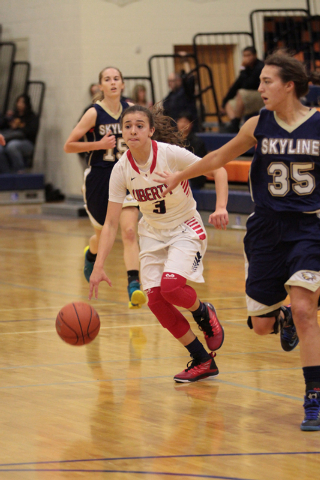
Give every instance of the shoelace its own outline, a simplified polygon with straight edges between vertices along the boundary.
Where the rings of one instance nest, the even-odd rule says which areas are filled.
[[[185,371],[188,371],[192,369],[197,366],[198,366],[202,363],[205,363],[201,360],[199,359],[194,359],[190,360],[187,364],[187,369],[186,367]]]
[[[201,321],[201,325],[198,325],[199,330],[204,331],[206,335],[206,336],[210,337],[214,336],[214,334],[212,330],[212,328],[210,324],[207,320],[203,320],[205,321]]]
[[[306,412],[306,416],[308,420],[317,420],[318,418],[320,408],[320,404],[319,399],[314,398],[308,399],[310,398],[306,398],[303,407],[304,407]]]

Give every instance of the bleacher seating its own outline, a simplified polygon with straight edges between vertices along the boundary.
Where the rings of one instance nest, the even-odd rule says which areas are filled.
[[[16,98],[23,93],[29,94],[34,112],[38,115],[40,120],[43,105],[45,86],[43,82],[30,80],[30,64],[27,62],[15,62],[16,45],[11,42],[2,42],[0,45],[0,62],[1,66],[0,75],[0,114],[5,114],[8,109],[12,109]],[[0,175],[0,204],[21,203],[41,203],[45,201],[44,186],[44,174],[35,174],[31,173],[25,174],[10,174]],[[33,160],[33,156],[27,159],[27,167],[32,169]]]
[[[45,201],[44,188],[44,174],[2,174],[0,177],[0,204],[21,203],[42,203]]]

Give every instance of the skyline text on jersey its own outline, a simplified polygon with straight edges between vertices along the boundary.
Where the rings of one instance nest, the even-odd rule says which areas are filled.
[[[99,125],[99,134],[102,136],[106,135],[110,130],[113,135],[122,134],[122,130],[119,123],[115,123],[111,124],[103,124]]]
[[[299,155],[306,155],[319,156],[320,148],[320,141],[311,139],[268,138],[263,138],[261,144],[261,153],[265,155],[267,154],[272,155],[276,154],[285,155],[287,154],[290,155],[294,154]]]

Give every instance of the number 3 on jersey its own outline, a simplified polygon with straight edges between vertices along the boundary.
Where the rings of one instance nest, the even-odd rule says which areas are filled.
[[[153,211],[153,213],[160,214],[164,214],[166,213],[166,209],[165,200],[160,200],[162,201],[155,202],[154,204],[156,208]]]
[[[117,142],[116,149],[110,149],[106,150],[106,152],[103,156],[103,160],[106,161],[114,162],[116,159],[119,160],[123,154],[127,149],[127,146],[124,141],[122,137],[118,137],[120,138],[117,138]],[[115,155],[115,150],[117,150],[117,152]]]
[[[269,183],[269,192],[274,196],[284,196],[290,191],[290,176],[295,183],[292,186],[292,190],[299,195],[308,195],[312,193],[316,185],[314,176],[307,171],[314,170],[314,163],[291,163],[290,168],[291,172],[289,172],[289,168],[282,162],[274,162],[269,165],[268,170],[268,174],[273,176],[273,183]]]

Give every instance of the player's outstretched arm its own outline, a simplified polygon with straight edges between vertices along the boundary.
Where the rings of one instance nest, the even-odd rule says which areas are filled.
[[[89,300],[91,300],[94,291],[95,298],[98,298],[98,289],[101,281],[106,281],[111,287],[112,285],[111,280],[109,279],[104,270],[104,263],[111,250],[114,243],[118,228],[119,220],[122,209],[122,204],[109,201],[108,204],[108,208],[106,218],[100,237],[97,256],[92,273],[90,277],[90,281]]]
[[[162,193],[163,197],[179,185],[182,181],[209,173],[222,167],[227,163],[233,160],[247,151],[254,146],[257,142],[254,136],[254,131],[256,127],[259,117],[257,116],[249,119],[242,127],[236,137],[220,148],[207,154],[200,161],[193,164],[187,168],[185,170],[173,173],[165,172],[159,172],[155,171],[155,173],[160,179],[155,178],[155,181],[166,184],[167,188]]]
[[[215,181],[216,193],[216,208],[214,212],[209,216],[209,222],[213,225],[218,229],[226,229],[229,222],[227,207],[228,197],[228,177],[226,169],[222,167],[217,170],[213,172],[209,175],[214,177]]]
[[[96,109],[92,107],[87,110],[69,136],[64,146],[64,151],[67,153],[80,153],[95,150],[102,150],[113,149],[116,144],[116,140],[114,136],[110,130],[100,141],[89,142],[81,141],[88,131],[95,126],[97,115]]]

